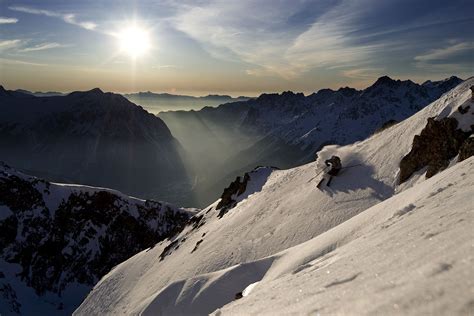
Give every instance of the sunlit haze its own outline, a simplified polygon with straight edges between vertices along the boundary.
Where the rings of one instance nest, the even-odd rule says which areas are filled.
[[[133,26],[128,26],[117,34],[117,37],[120,44],[120,51],[127,54],[131,57],[136,58],[141,56],[148,52],[150,48],[150,40],[146,30],[140,28],[136,26],[132,25]]]

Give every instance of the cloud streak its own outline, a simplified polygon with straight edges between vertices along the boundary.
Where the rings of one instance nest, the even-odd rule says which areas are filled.
[[[15,40],[0,40],[0,51],[6,49],[10,49],[10,48],[18,46],[21,42],[21,40],[17,39],[13,39]]]
[[[96,30],[97,24],[93,22],[89,21],[78,21],[75,14],[67,13],[66,14],[53,11],[33,8],[21,6],[10,6],[9,9],[14,11],[31,14],[40,15],[51,17],[60,18],[65,22],[70,24],[75,25],[88,30]]]
[[[46,50],[56,48],[60,48],[69,47],[70,45],[61,44],[59,43],[53,42],[51,43],[44,43],[36,45],[31,47],[27,47],[20,50],[20,52],[29,52]]]
[[[18,19],[17,18],[1,17],[0,18],[0,24],[14,24],[18,22]]]
[[[417,61],[425,62],[434,61],[445,60],[462,53],[470,53],[474,57],[474,42],[464,42],[460,43],[441,48],[431,50],[425,54],[419,55],[414,58]]]

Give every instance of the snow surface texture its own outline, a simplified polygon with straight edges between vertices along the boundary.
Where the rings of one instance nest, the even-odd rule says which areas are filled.
[[[71,314],[98,280],[114,266],[138,252],[151,246],[179,230],[195,211],[178,208],[166,203],[136,199],[114,190],[75,185],[51,183],[19,172],[0,162],[0,315],[19,314],[63,315]]]
[[[410,118],[379,133],[364,141],[343,147],[329,146],[320,151],[320,157],[339,156],[344,166],[358,165],[347,169],[333,180],[330,188],[316,189],[315,178],[320,171],[316,162],[292,169],[272,171],[260,191],[250,195],[239,203],[220,219],[214,203],[199,213],[196,225],[188,227],[170,241],[160,243],[152,249],[140,253],[117,266],[99,282],[75,313],[79,315],[104,314],[205,314],[215,311],[215,315],[238,314],[326,313],[331,314],[425,314],[431,312],[469,314],[473,309],[472,290],[472,238],[474,182],[473,173],[474,157],[456,165],[454,159],[450,168],[426,181],[423,171],[418,172],[402,185],[398,186],[399,162],[411,149],[413,137],[421,132],[429,117],[437,117],[443,113],[452,113],[471,98],[469,87],[474,84],[472,77]]]

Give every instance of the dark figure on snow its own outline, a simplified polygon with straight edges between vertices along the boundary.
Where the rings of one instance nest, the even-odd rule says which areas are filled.
[[[341,165],[341,161],[339,157],[337,156],[332,156],[331,158],[326,160],[325,162],[326,166],[331,167],[331,169],[326,173],[332,176],[336,176],[339,172],[342,166]]]
[[[326,181],[326,186],[329,187],[331,183],[332,177],[337,175],[338,174],[342,167],[340,158],[337,156],[332,156],[331,158],[326,160],[325,162],[326,166],[331,168],[329,170],[325,169],[325,172],[321,179],[317,184],[317,188],[320,188],[325,179]]]

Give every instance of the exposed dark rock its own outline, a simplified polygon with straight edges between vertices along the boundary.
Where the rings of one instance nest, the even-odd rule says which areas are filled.
[[[391,119],[386,122],[382,124],[382,126],[375,131],[374,134],[378,133],[388,128],[397,124],[398,122],[398,121]]]
[[[246,173],[241,182],[241,177],[237,177],[229,186],[230,187],[225,188],[220,200],[216,208],[220,210],[218,217],[221,218],[226,214],[228,210],[234,207],[236,203],[235,198],[245,192],[247,184],[250,179],[249,173]]]
[[[433,118],[429,118],[427,124],[420,135],[415,135],[411,151],[400,161],[400,174],[399,183],[403,183],[415,172],[425,167],[428,167],[426,174],[427,179],[431,177],[448,166],[450,160],[456,156],[460,150],[462,144],[469,136],[472,132],[465,132],[458,128],[458,121],[453,118],[444,118],[440,120],[436,120]]]
[[[469,104],[468,106],[464,107],[464,108],[461,106],[458,107],[458,111],[462,114],[464,114],[468,113],[468,112],[470,108]]]
[[[193,253],[197,250],[199,246],[203,241],[203,239],[201,239],[197,242],[196,243],[196,244],[192,251],[190,252]]]
[[[21,310],[21,304],[18,302],[16,293],[15,291],[9,283],[4,284],[0,283],[0,300],[3,300],[7,302],[9,307],[9,311],[1,311],[4,312],[8,312],[16,314],[20,314]]]
[[[474,137],[468,137],[463,143],[459,151],[458,162],[462,161],[474,155]]]
[[[178,245],[179,241],[180,240],[176,240],[172,242],[167,246],[165,247],[160,255],[160,261],[162,261],[164,260],[166,256],[170,255],[172,253],[171,251],[174,247]]]

